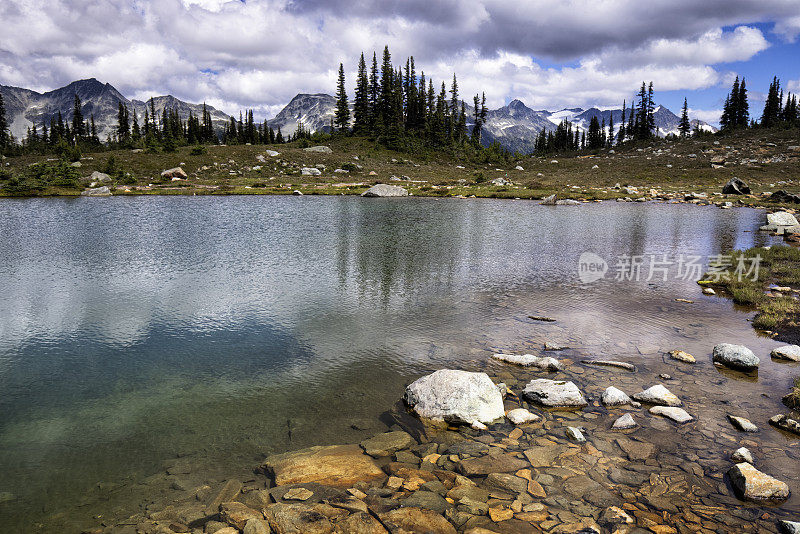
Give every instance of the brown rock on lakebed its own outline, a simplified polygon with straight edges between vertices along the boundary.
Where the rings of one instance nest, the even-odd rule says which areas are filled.
[[[503,473],[515,471],[525,468],[529,466],[528,462],[515,457],[513,454],[500,454],[495,456],[486,455],[481,457],[467,459],[460,462],[459,467],[460,472],[467,476],[486,475],[493,473]]]
[[[371,457],[363,453],[360,445],[348,445],[318,446],[268,457],[262,465],[263,470],[275,478],[275,485],[298,484],[313,482],[330,486],[348,488],[360,482],[370,482],[386,476]]]
[[[408,507],[396,509],[379,516],[382,522],[393,531],[396,529],[403,529],[403,531],[424,533],[428,534],[456,534],[456,528],[442,516],[432,511],[419,508]]]

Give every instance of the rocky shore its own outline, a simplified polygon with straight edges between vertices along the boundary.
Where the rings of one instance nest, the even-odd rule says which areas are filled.
[[[591,533],[647,533],[800,532],[797,506],[784,506],[800,488],[797,414],[789,411],[766,421],[748,421],[745,398],[731,402],[725,420],[710,420],[697,403],[671,392],[701,359],[678,350],[663,354],[664,361],[675,367],[675,377],[662,373],[653,376],[628,362],[607,360],[577,362],[545,354],[493,354],[488,358],[493,374],[443,369],[418,379],[407,387],[402,404],[394,410],[387,431],[356,444],[320,446],[269,456],[249,476],[185,489],[183,498],[165,506],[157,504],[119,524],[99,527],[93,533],[129,534],[212,533],[222,534],[307,533]],[[709,348],[708,360],[727,373],[753,373],[761,363],[759,357],[744,346],[722,344]],[[763,445],[759,437],[767,432],[784,432],[787,445],[783,451]],[[772,472],[763,466],[778,454],[786,454],[784,472]],[[799,349],[792,346],[774,350],[774,354],[795,354]],[[586,369],[603,369],[586,383]]]

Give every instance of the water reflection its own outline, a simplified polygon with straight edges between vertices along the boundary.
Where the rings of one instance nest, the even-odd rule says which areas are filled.
[[[195,455],[223,466],[248,466],[258,454],[319,441],[353,440],[379,425],[377,416],[400,396],[404,382],[417,373],[443,365],[468,366],[483,361],[489,348],[529,348],[545,339],[532,334],[530,323],[512,319],[537,310],[560,318],[546,335],[592,354],[639,355],[637,344],[650,343],[669,348],[681,337],[703,345],[717,332],[738,331],[747,323],[726,303],[709,299],[688,310],[673,299],[697,292],[694,282],[673,278],[656,284],[604,281],[583,287],[575,275],[579,255],[591,249],[612,262],[620,254],[713,254],[734,246],[770,243],[770,237],[748,231],[761,225],[761,212],[678,205],[601,203],[574,208],[547,208],[525,201],[434,199],[365,199],[345,197],[145,197],[141,198],[12,200],[0,202],[0,310],[0,470],[7,474],[0,488],[23,496],[30,514],[44,505],[36,500],[46,487],[53,508],[79,487],[156,472],[161,461],[178,453]],[[779,382],[779,374],[768,372],[758,379]]]

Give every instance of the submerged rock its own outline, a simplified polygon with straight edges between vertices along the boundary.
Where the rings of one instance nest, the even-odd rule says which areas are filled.
[[[543,357],[530,354],[517,355],[497,353],[492,355],[492,358],[504,362],[527,367],[535,367],[539,369],[553,371],[561,370],[561,366],[558,360],[549,356]]]
[[[546,379],[534,379],[528,383],[523,392],[523,396],[528,400],[537,404],[549,407],[582,407],[588,404],[578,388],[572,381],[557,381]]]
[[[623,369],[628,371],[635,372],[636,370],[636,366],[630,363],[612,360],[583,360],[582,363],[590,365],[595,365],[607,367],[613,367]]]
[[[398,451],[406,449],[417,444],[415,440],[407,432],[401,431],[394,431],[377,435],[361,442],[360,445],[364,450],[366,454],[375,458],[391,456]]]
[[[470,424],[477,422],[487,424],[503,417],[505,413],[502,396],[497,387],[486,374],[458,370],[442,369],[417,380],[407,387],[404,397],[405,402],[421,417],[437,421]]]
[[[675,360],[683,362],[692,364],[696,363],[696,358],[692,355],[688,353],[681,350],[674,350],[669,353],[671,358]]]
[[[434,534],[456,534],[456,528],[441,515],[433,511],[420,508],[409,507],[405,508],[399,508],[379,515],[381,522],[393,532],[422,532]]]
[[[795,522],[786,520],[782,520],[778,522],[778,527],[781,534],[800,534],[800,522]],[[800,202],[800,200],[797,201]]]
[[[749,371],[757,368],[760,362],[759,358],[749,349],[741,345],[723,343],[715,346],[713,350],[713,361],[735,370]]]
[[[677,407],[683,405],[680,399],[669,391],[666,387],[660,384],[657,384],[639,393],[634,394],[633,398],[639,401],[657,405]]]
[[[650,408],[649,413],[656,415],[660,415],[668,418],[678,423],[686,423],[692,421],[693,417],[680,407],[660,406],[655,406]]]
[[[798,362],[800,362],[800,346],[796,345],[788,345],[774,349],[771,353],[771,357],[777,359]]]
[[[773,477],[761,472],[748,463],[742,462],[737,464],[730,469],[728,473],[732,485],[738,496],[744,500],[757,501],[781,501],[787,499],[789,495],[789,488],[787,484]]]
[[[369,482],[386,477],[372,458],[363,453],[359,445],[350,445],[318,446],[268,457],[262,465],[262,469],[274,478],[276,486],[313,482],[334,487],[350,487],[359,482]]]
[[[360,195],[363,197],[404,197],[408,196],[408,191],[403,187],[385,184],[376,184]]]
[[[618,406],[632,403],[631,398],[625,393],[619,389],[613,386],[609,386],[603,393],[601,399],[603,404],[607,406]]]

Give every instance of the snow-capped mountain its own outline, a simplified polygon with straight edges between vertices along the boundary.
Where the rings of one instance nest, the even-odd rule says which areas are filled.
[[[63,120],[68,123],[72,120],[75,94],[80,98],[82,105],[82,114],[87,121],[93,115],[99,138],[103,140],[114,132],[117,122],[118,105],[120,101],[136,114],[141,125],[144,119],[145,102],[129,100],[111,85],[92,78],[73,82],[64,87],[43,93],[21,88],[0,85],[0,92],[3,97],[11,133],[18,139],[25,138],[28,129],[35,123],[39,130],[44,124],[49,127],[50,119],[61,112]],[[168,95],[154,98],[155,109],[159,116],[165,107],[170,109],[175,108],[183,120],[187,119],[190,111],[200,117],[203,105],[190,104]],[[215,127],[221,130],[229,120],[228,116],[208,105]]]
[[[268,121],[269,126],[276,130],[280,127],[284,136],[292,133],[296,130],[298,123],[302,122],[304,128],[311,131],[330,131],[330,126],[335,114],[336,100],[333,96],[322,93],[317,94],[298,94],[272,119]]]
[[[65,122],[72,120],[74,96],[78,95],[82,102],[82,112],[86,119],[93,115],[99,137],[103,140],[112,135],[117,124],[118,105],[120,101],[135,113],[141,126],[144,122],[144,112],[150,101],[129,100],[112,86],[92,78],[74,82],[64,87],[43,93],[22,88],[0,85],[12,134],[18,139],[24,138],[28,129],[35,123],[39,129],[60,112]],[[597,108],[566,108],[558,111],[534,110],[516,99],[498,109],[488,111],[482,138],[484,145],[498,142],[505,148],[525,153],[533,150],[536,136],[543,130],[554,130],[561,121],[566,120],[579,130],[587,130],[593,116],[607,125],[612,116],[616,133],[622,121],[622,109],[601,110]],[[294,132],[300,122],[310,131],[328,131],[335,112],[336,98],[327,94],[297,94],[268,124],[275,129],[280,128],[285,137]],[[159,119],[164,109],[177,109],[183,121],[189,117],[190,112],[199,117],[202,112],[202,104],[191,104],[168,95],[152,98]],[[665,107],[659,105],[654,112],[658,136],[663,136],[678,132],[679,117]],[[208,105],[216,131],[221,134],[231,117]],[[717,130],[703,121],[692,120],[692,125],[711,131]],[[474,109],[467,103],[468,129],[473,125]]]

